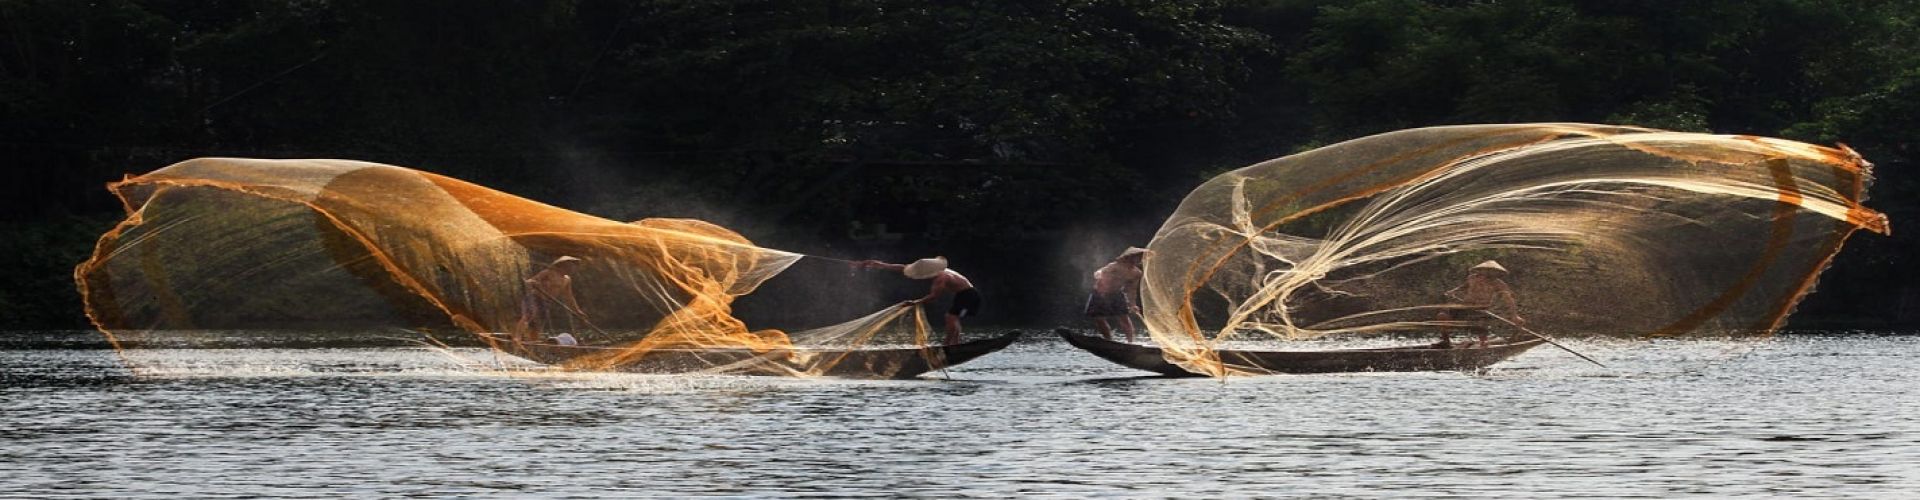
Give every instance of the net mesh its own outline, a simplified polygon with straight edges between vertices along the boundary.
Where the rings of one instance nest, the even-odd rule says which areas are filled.
[[[1230,342],[1327,340],[1422,336],[1474,327],[1488,312],[1511,315],[1540,332],[1612,336],[1765,335],[1780,327],[1848,236],[1858,229],[1887,233],[1887,218],[1861,205],[1872,167],[1850,150],[1760,137],[1715,135],[1581,124],[1519,124],[1422,128],[1371,136],[1265,162],[1216,176],[1190,193],[1150,242],[1143,281],[1143,318],[1168,361],[1200,374],[1231,375],[1238,369],[1220,363],[1219,349]],[[1459,296],[1472,267],[1491,259],[1510,271],[1500,278],[1520,307],[1513,311]]]
[[[93,256],[75,270],[90,319],[104,332],[199,329],[252,329],[380,327],[449,328],[471,333],[489,344],[571,368],[735,372],[807,375],[835,370],[835,351],[882,344],[926,345],[926,324],[917,309],[890,308],[860,319],[791,336],[775,329],[752,329],[733,315],[732,303],[797,261],[802,255],[759,247],[735,232],[695,219],[649,219],[625,223],[573,212],[443,176],[389,165],[339,160],[277,160],[206,158],[187,161],[109,185],[125,206],[129,217],[100,239]],[[563,278],[543,274],[562,256],[577,258]],[[561,332],[575,338],[582,348],[551,345]]]

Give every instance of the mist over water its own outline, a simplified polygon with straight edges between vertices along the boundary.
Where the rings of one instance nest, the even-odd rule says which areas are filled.
[[[1144,378],[1045,336],[1031,336],[1008,350],[918,381],[553,373],[478,349],[405,347],[138,349],[125,353],[42,343],[6,343],[0,361],[0,492],[28,496],[202,497],[219,495],[730,496],[862,495],[953,496],[1367,496],[1662,497],[1681,496],[1900,497],[1920,487],[1920,390],[1910,375],[1920,338],[1888,336],[1783,336],[1767,342],[1573,342],[1610,366],[1598,368],[1551,349],[1539,348],[1481,375],[1442,373],[1281,376],[1227,380]]]

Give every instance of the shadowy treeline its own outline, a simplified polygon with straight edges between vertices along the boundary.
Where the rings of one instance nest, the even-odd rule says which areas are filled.
[[[0,0],[0,156],[9,167],[0,226],[0,328],[83,328],[70,272],[121,214],[102,184],[196,156],[352,158],[435,171],[562,206],[622,220],[657,216],[698,217],[733,227],[766,246],[845,258],[901,259],[943,253],[988,292],[988,323],[1069,322],[1077,312],[1089,271],[1129,244],[1142,244],[1188,189],[1218,172],[1332,142],[1395,129],[1442,124],[1549,121],[1599,122],[1849,143],[1880,166],[1872,205],[1892,215],[1896,236],[1857,235],[1795,319],[1795,326],[1913,327],[1920,324],[1916,239],[1901,229],[1919,219],[1912,139],[1920,116],[1920,3],[1913,0],[1522,0],[1232,1],[872,0],[440,1],[330,0]]]

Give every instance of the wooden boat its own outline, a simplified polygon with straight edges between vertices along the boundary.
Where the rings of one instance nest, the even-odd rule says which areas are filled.
[[[607,368],[614,371],[645,373],[701,373],[780,376],[806,374],[861,379],[911,379],[928,372],[958,365],[1009,346],[1023,334],[1018,330],[997,337],[950,345],[919,348],[835,349],[808,348],[778,349],[758,352],[743,348],[686,349],[682,348],[655,349],[633,359],[620,362]],[[498,346],[509,353],[545,364],[563,366],[575,361],[590,365],[596,357],[611,358],[621,350],[617,347],[595,346],[565,346],[549,343],[515,344],[503,337],[495,336]]]
[[[1305,374],[1361,372],[1470,371],[1483,369],[1545,343],[1540,338],[1485,347],[1441,349],[1427,346],[1315,351],[1217,350],[1223,363],[1233,370],[1265,374]],[[1061,329],[1055,331],[1070,344],[1117,364],[1174,377],[1192,377],[1206,375],[1189,371],[1165,360],[1159,348],[1120,342]]]

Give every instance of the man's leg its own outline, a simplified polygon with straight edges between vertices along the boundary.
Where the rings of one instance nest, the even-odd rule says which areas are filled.
[[[532,315],[523,314],[516,323],[515,327],[511,332],[511,338],[516,342],[538,341],[540,332],[539,326]]]
[[[1132,343],[1134,340],[1136,329],[1134,324],[1131,320],[1131,315],[1127,315],[1125,316],[1121,316],[1122,322],[1126,335],[1126,341]]]
[[[1108,322],[1106,317],[1100,316],[1094,316],[1092,319],[1096,329],[1101,335],[1105,339],[1111,340],[1111,327]]]
[[[961,333],[960,316],[948,312],[945,317],[946,344],[951,345],[960,343]]]

